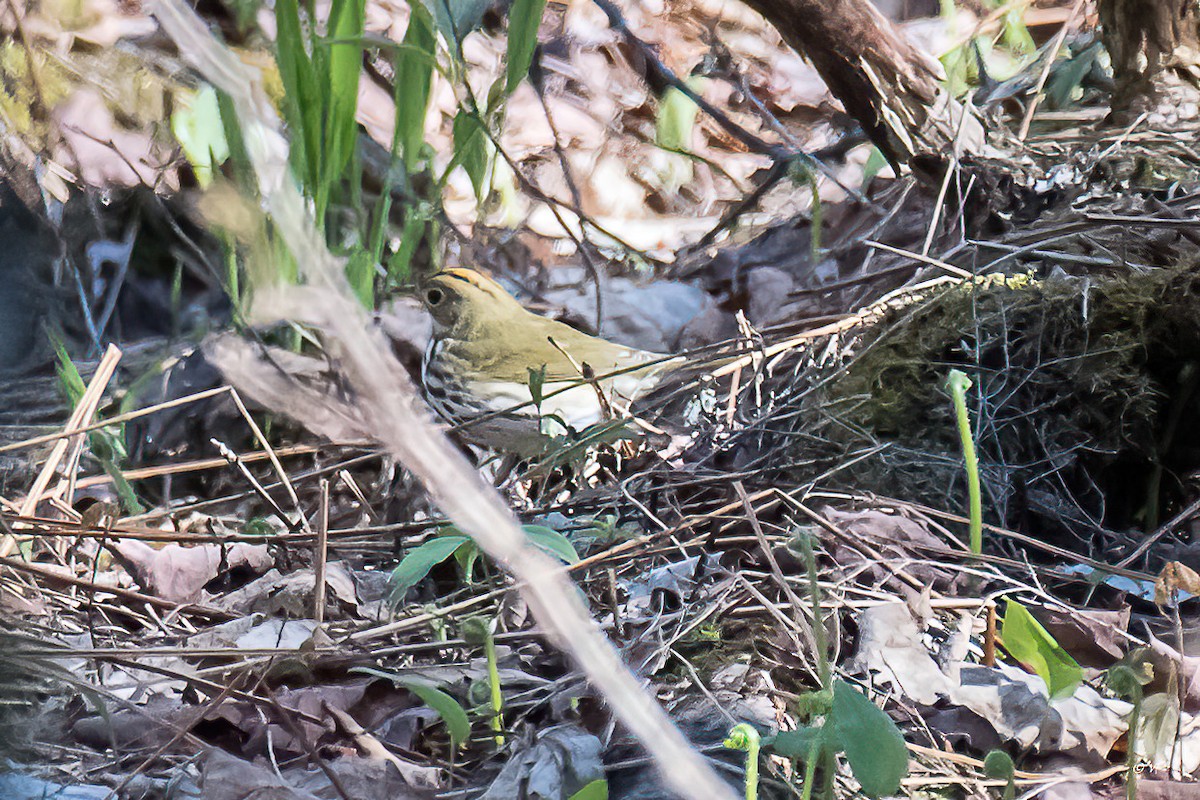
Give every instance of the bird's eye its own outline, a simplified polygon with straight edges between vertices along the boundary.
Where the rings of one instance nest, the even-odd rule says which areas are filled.
[[[434,288],[427,291],[425,296],[429,306],[437,306],[444,298],[444,293],[442,289]]]

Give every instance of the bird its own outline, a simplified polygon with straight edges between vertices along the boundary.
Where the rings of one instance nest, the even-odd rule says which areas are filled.
[[[433,331],[422,361],[421,375],[427,401],[442,418],[456,427],[467,442],[526,459],[545,453],[558,437],[609,420],[627,417],[630,405],[650,392],[684,358],[625,346],[581,332],[564,323],[532,313],[493,279],[471,268],[451,268],[432,275],[419,289],[422,301],[432,317]]]

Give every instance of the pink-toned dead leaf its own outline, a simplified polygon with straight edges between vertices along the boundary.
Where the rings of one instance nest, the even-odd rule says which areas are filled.
[[[85,26],[72,31],[75,38],[98,47],[111,47],[122,39],[146,36],[157,30],[157,24],[147,15],[135,10],[133,4],[128,4],[123,7],[113,0],[86,0],[82,17],[86,22]]]
[[[1200,800],[1200,784],[1193,782],[1139,780],[1137,784],[1137,794],[1138,800]]]
[[[265,571],[274,563],[266,545],[251,545],[240,543],[224,546],[214,544],[185,547],[172,543],[158,550],[137,540],[122,540],[111,545],[121,563],[133,576],[137,583],[156,596],[175,602],[194,602],[202,597],[203,587],[219,575],[221,570],[244,566],[256,572]]]
[[[84,182],[96,187],[145,185],[178,188],[169,181],[163,183],[164,169],[170,158],[170,152],[155,143],[148,132],[126,130],[117,124],[112,113],[98,92],[82,87],[69,99],[55,109],[53,116],[71,150],[71,154],[57,156],[64,163],[74,163],[77,156],[77,169]]]
[[[284,356],[280,348],[269,348],[265,354],[262,348],[233,335],[218,335],[205,340],[203,347],[206,358],[219,369],[229,382],[236,385],[243,397],[260,406],[304,422],[312,430],[336,442],[354,442],[370,439],[370,433],[358,410],[352,405],[341,400],[332,382],[321,377],[325,361],[289,353],[282,371],[275,366],[277,356]]]
[[[950,570],[927,565],[929,551],[945,551],[947,545],[917,521],[904,516],[876,509],[848,510],[826,507],[820,511],[838,530],[841,535],[831,538],[827,546],[837,563],[846,569],[865,564],[878,581],[891,580],[896,569],[901,569],[924,585],[945,589],[962,576]]]

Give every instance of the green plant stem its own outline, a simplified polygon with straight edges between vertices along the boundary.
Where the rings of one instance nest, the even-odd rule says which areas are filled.
[[[492,709],[493,713],[490,724],[492,729],[495,733],[494,740],[498,747],[503,747],[505,740],[503,733],[503,699],[499,674],[494,636],[489,626],[484,642]]]
[[[801,538],[802,554],[806,564],[813,615],[813,635],[817,673],[823,690],[830,691],[832,686],[832,671],[828,656],[825,630],[821,610],[821,596],[816,564],[811,537],[805,536]]]
[[[761,742],[761,738],[757,730],[752,726],[746,723],[740,723],[731,729],[724,743],[724,747],[743,751],[747,753],[745,778],[745,800],[757,800],[758,777],[758,765]]]
[[[1137,750],[1141,719],[1143,692],[1139,686],[1133,697],[1133,706],[1130,712],[1127,740],[1128,748],[1126,778],[1126,800],[1137,800],[1137,765],[1138,761]]]
[[[812,787],[815,780],[816,767],[821,748],[821,736],[817,735],[814,739],[809,751],[809,755],[805,762],[805,768],[804,781],[801,792],[801,800],[811,800],[812,794]]]
[[[958,369],[951,370],[947,383],[947,387],[952,395],[966,468],[968,484],[969,504],[969,546],[972,553],[978,556],[982,551],[982,505],[978,461],[973,439],[969,414],[966,403],[966,392],[971,388],[972,383],[967,375]]]

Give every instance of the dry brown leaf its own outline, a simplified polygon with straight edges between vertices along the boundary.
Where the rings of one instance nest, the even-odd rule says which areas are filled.
[[[219,575],[221,571],[240,566],[249,567],[253,572],[266,571],[274,561],[266,546],[238,543],[227,546],[213,544],[185,547],[172,543],[158,550],[137,540],[121,540],[111,545],[121,563],[140,585],[156,596],[175,602],[193,602],[201,598],[203,587]]]
[[[1172,561],[1167,564],[1160,573],[1155,582],[1155,603],[1161,606],[1172,604],[1175,600],[1176,592],[1181,590],[1193,595],[1200,595],[1200,574],[1178,561]]]

